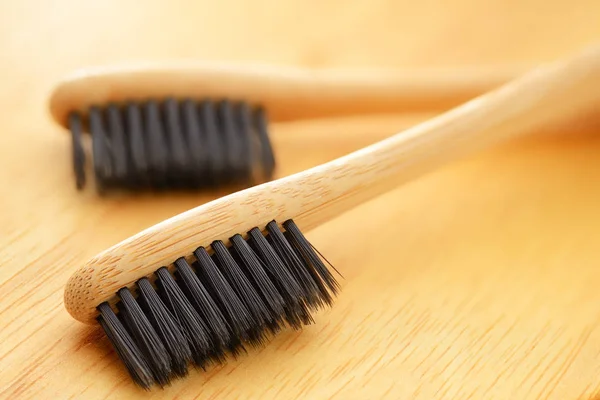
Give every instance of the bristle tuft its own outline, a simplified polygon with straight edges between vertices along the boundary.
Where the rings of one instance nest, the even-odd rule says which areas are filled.
[[[185,376],[188,371],[188,365],[192,359],[192,353],[187,340],[180,326],[171,315],[151,284],[148,278],[142,278],[137,283],[138,291],[139,295],[138,300],[144,312],[165,346],[171,358],[171,369],[173,373],[179,376]]]
[[[318,274],[321,279],[333,294],[337,294],[340,288],[339,284],[323,262],[312,245],[303,234],[293,220],[288,220],[283,223],[283,226],[289,234],[291,241],[304,260],[306,266],[313,268]]]
[[[212,338],[212,343],[213,347],[220,349],[231,347],[231,344],[235,339],[232,334],[229,326],[221,312],[208,292],[203,284],[194,273],[191,267],[183,257],[175,261],[176,269],[176,276],[183,291],[205,323],[209,327],[209,331]]]
[[[144,356],[132,338],[111,308],[107,303],[101,303],[98,308],[100,314],[98,321],[112,344],[119,357],[122,361],[135,383],[145,389],[149,389],[154,383],[150,369]]]
[[[263,340],[263,334],[264,328],[269,319],[268,310],[251,284],[243,273],[225,245],[222,241],[214,241],[211,246],[215,253],[214,257],[216,258],[225,278],[241,303],[239,306],[239,313],[244,316],[244,320],[248,321],[244,335],[246,339],[255,344],[260,344]]]
[[[144,313],[127,287],[117,292],[120,299],[121,299],[119,313],[130,333],[146,359],[155,381],[161,385],[167,384],[169,380],[171,372],[170,366],[171,360],[169,355],[163,343],[158,336]]]
[[[208,329],[206,325],[190,303],[173,278],[167,269],[163,267],[156,272],[159,293],[167,307],[170,311],[173,318],[181,328],[188,342],[194,362],[201,367],[205,365],[211,352],[214,348],[210,342]]]

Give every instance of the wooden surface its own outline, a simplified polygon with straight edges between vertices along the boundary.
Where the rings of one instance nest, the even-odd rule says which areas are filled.
[[[144,393],[133,386],[99,329],[85,326],[71,319],[62,306],[62,288],[72,271],[100,250],[156,222],[213,198],[214,194],[99,199],[91,190],[83,194],[75,192],[67,136],[50,120],[45,104],[50,87],[67,72],[83,65],[136,59],[187,58],[263,61],[314,66],[335,65],[404,65],[530,62],[555,58],[590,42],[600,34],[600,4],[595,1],[528,1],[520,2],[461,0],[452,2],[364,1],[287,1],[158,2],[59,2],[27,0],[0,4],[0,101],[2,106],[0,230],[0,398],[174,398],[503,399],[591,399],[600,391],[600,293],[597,288],[600,241],[600,136],[569,131],[552,140],[520,142],[453,165],[365,205],[309,233],[309,237],[345,275],[344,289],[334,308],[317,316],[317,324],[300,333],[284,332],[265,348],[221,367],[197,373],[167,389]],[[282,176],[336,157],[427,117],[421,114],[368,120],[314,121],[272,127]]]

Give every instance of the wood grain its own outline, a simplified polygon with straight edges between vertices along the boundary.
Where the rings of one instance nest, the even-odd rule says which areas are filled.
[[[60,77],[78,66],[154,58],[240,60],[311,66],[410,66],[543,61],[557,58],[600,36],[597,18],[600,6],[596,1],[530,1],[520,2],[460,0],[449,2],[330,1],[176,2],[72,2],[67,6],[49,1],[26,1],[0,3],[0,53],[3,76],[0,99],[3,106],[0,181],[4,183],[0,211],[0,398],[144,398],[479,399],[592,399],[600,390],[600,295],[597,289],[600,212],[600,138],[568,129],[562,138],[516,144],[445,168],[368,204],[311,232],[309,237],[345,275],[344,290],[333,310],[317,315],[317,324],[301,333],[285,332],[263,349],[215,369],[197,373],[165,390],[142,394],[132,384],[98,329],[75,322],[62,307],[62,290],[69,275],[95,253],[158,221],[214,198],[217,194],[97,198],[93,192],[76,193],[71,173],[68,139],[50,119],[46,107],[49,91]],[[363,120],[310,121],[273,126],[282,176],[330,159],[380,138],[388,123],[403,128],[425,115]],[[346,139],[333,141],[332,136],[351,130]]]

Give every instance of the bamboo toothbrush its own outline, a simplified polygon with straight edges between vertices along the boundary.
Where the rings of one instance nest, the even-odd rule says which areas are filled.
[[[162,222],[112,247],[93,258],[70,278],[65,288],[65,307],[74,318],[87,324],[100,322],[135,381],[146,389],[154,383],[167,384],[173,377],[185,375],[187,362],[202,366],[211,361],[221,361],[226,351],[236,353],[246,344],[260,344],[268,332],[276,332],[285,325],[296,327],[311,322],[310,312],[330,303],[339,286],[302,233],[360,204],[448,162],[513,138],[529,134],[553,124],[596,111],[600,105],[600,48],[591,48],[571,58],[544,65],[501,87],[472,100],[435,118],[373,145],[312,169],[223,197]]]
[[[366,70],[348,69],[313,70],[269,65],[242,65],[201,62],[174,62],[125,65],[81,69],[66,77],[52,92],[49,105],[50,111],[56,122],[70,130],[72,135],[74,168],[77,187],[82,190],[86,182],[85,164],[86,156],[82,142],[82,132],[91,132],[94,173],[97,189],[101,192],[111,189],[133,190],[174,188],[197,189],[209,186],[250,185],[271,180],[275,167],[275,158],[269,139],[267,116],[272,121],[285,121],[321,117],[420,110],[438,111],[454,106],[503,83],[516,75],[517,66],[445,68],[410,70],[370,69]]]

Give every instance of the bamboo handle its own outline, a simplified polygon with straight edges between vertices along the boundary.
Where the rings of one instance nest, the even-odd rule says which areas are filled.
[[[116,245],[95,257],[71,277],[65,290],[65,306],[74,317],[83,322],[92,323],[96,314],[95,306],[104,301],[115,301],[114,294],[119,288],[132,285],[139,278],[149,275],[161,266],[168,266],[181,256],[190,256],[198,246],[209,246],[213,240],[226,240],[236,233],[244,234],[253,227],[262,227],[274,219],[280,223],[292,217],[303,230],[308,230],[353,207],[452,160],[489,147],[510,138],[532,132],[547,125],[596,109],[600,103],[600,48],[595,48],[565,61],[558,62],[539,68],[512,82],[435,118],[375,144],[328,163],[294,175],[235,193],[198,207],[154,226]]]
[[[247,101],[265,107],[272,121],[357,114],[397,112],[404,110],[431,109],[437,110],[448,109],[496,87],[515,77],[524,68],[515,66],[403,70],[380,69],[358,70],[329,69],[317,70],[278,66],[258,65],[240,65],[200,62],[170,63],[91,68],[78,71],[58,84],[51,95],[49,107],[53,118],[65,127],[68,114],[72,111],[86,113],[90,105],[102,105],[130,100],[142,101],[150,98],[161,99],[172,97],[178,98],[219,99],[226,98]]]

